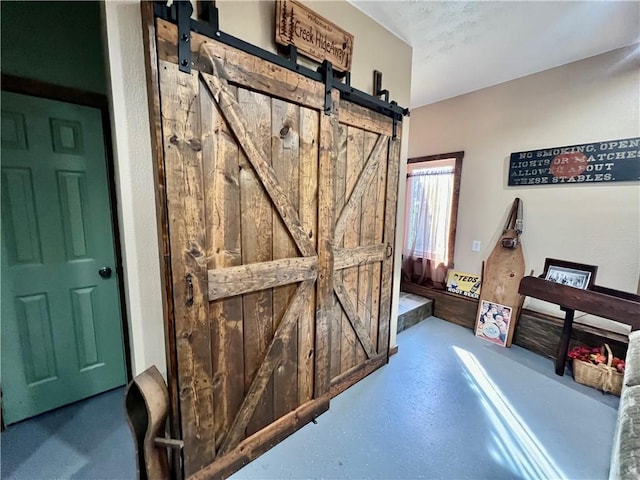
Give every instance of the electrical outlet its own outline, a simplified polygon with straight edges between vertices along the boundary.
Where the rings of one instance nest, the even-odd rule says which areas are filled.
[[[472,243],[472,251],[476,252],[480,252],[481,246],[481,242],[477,240],[473,240]]]

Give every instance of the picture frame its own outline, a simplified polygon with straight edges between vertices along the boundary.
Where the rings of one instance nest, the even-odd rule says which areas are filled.
[[[550,258],[546,258],[545,262],[544,271],[541,277],[548,281],[565,285],[584,290],[589,290],[593,287],[598,267],[594,265],[583,264],[562,260]]]
[[[475,335],[485,340],[500,346],[506,347],[508,338],[515,321],[513,317],[513,309],[514,308],[493,302],[482,300],[476,324]]]

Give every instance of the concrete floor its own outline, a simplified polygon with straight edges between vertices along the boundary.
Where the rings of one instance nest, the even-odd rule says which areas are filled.
[[[415,478],[480,479],[550,478],[599,479],[607,476],[618,399],[577,384],[569,376],[558,377],[553,374],[553,362],[516,346],[507,350],[475,338],[470,330],[431,317],[398,335],[399,353],[385,366],[333,400],[329,411],[318,418],[318,425],[310,424],[235,474],[234,479],[368,478],[391,479]],[[135,479],[133,444],[123,416],[123,390],[119,389],[9,427],[1,436],[2,478],[23,479],[75,478],[80,479]]]

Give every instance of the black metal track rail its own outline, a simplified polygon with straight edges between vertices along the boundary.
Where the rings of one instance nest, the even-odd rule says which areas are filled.
[[[393,136],[395,140],[397,123],[401,122],[404,116],[409,116],[409,109],[401,107],[394,101],[388,102],[388,91],[384,91],[385,100],[353,88],[350,84],[350,72],[336,72],[329,61],[325,61],[316,71],[297,63],[297,51],[294,46],[290,46],[288,51],[289,59],[268,51],[221,31],[218,24],[218,11],[214,4],[209,3],[203,12],[209,23],[191,19],[192,7],[189,1],[174,1],[170,8],[164,1],[155,1],[154,6],[154,16],[178,25],[178,46],[179,66],[182,71],[190,71],[190,32],[186,32],[187,24],[186,19],[189,19],[189,26],[190,30],[240,50],[324,84],[329,97],[325,104],[325,113],[330,113],[330,92],[333,87],[339,91],[342,98],[391,118],[393,119]]]

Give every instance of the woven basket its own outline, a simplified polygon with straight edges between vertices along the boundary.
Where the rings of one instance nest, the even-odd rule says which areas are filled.
[[[604,392],[609,392],[620,397],[624,375],[611,366],[612,361],[614,357],[609,346],[605,343],[605,347],[607,354],[607,365],[602,364],[596,365],[592,363],[575,359],[573,361],[573,370],[574,380],[579,383],[595,388]]]

